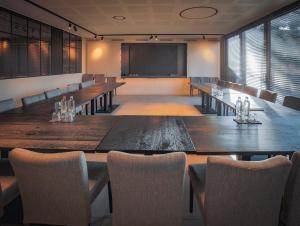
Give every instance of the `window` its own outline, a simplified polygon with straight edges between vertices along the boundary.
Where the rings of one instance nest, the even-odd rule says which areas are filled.
[[[266,49],[264,31],[264,23],[255,27],[244,32],[245,52],[245,76],[246,84],[250,86],[255,87],[259,89],[266,89]]]
[[[278,101],[282,103],[284,96],[288,95],[300,97],[300,9],[294,11],[282,16],[275,19],[271,21],[271,57],[270,62],[271,76],[270,89],[278,93]]]
[[[241,70],[240,53],[241,49],[240,42],[240,36],[238,35],[232,37],[227,40],[227,76],[228,80],[237,82],[241,82]]]

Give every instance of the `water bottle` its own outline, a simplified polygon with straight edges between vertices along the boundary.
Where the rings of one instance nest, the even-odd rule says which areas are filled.
[[[249,120],[250,110],[250,102],[248,97],[245,97],[245,99],[243,105],[243,115],[245,120]]]
[[[242,118],[243,110],[243,104],[241,98],[242,97],[238,97],[238,99],[236,103],[236,116],[238,120],[242,120],[243,116]]]
[[[74,96],[71,96],[68,102],[68,108],[70,112],[71,112],[74,117],[76,113],[75,108],[76,108],[75,105],[75,101],[73,97]]]

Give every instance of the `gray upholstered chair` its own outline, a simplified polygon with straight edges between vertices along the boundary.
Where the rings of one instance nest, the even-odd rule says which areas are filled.
[[[91,204],[108,181],[108,175],[105,163],[91,162],[87,163],[83,152],[72,152],[53,154],[47,154],[37,153],[22,149],[15,149],[10,152],[9,158],[14,170],[17,179],[22,201],[24,218],[22,223],[29,224],[31,223],[57,225],[78,226],[87,226],[91,221]]]
[[[292,159],[292,163],[293,165],[291,170],[286,188],[283,205],[283,209],[282,220],[285,226],[299,226],[300,222],[300,168],[300,152],[295,152],[293,155]]]
[[[12,168],[8,160],[4,159],[0,160],[0,217],[2,217],[4,212],[4,207],[14,200],[19,194],[19,192],[16,179],[13,172]]]
[[[278,225],[281,202],[283,196],[286,183],[291,166],[291,162],[286,158],[282,156],[278,156],[267,160],[255,162],[238,161],[220,157],[209,157],[207,165],[190,165],[189,172],[192,186],[201,210],[204,220],[206,226],[252,226],[256,225],[265,226],[271,226]]]
[[[90,81],[82,82],[80,85],[81,89],[82,89],[95,85],[95,80],[88,80]]]
[[[103,74],[94,74],[94,77],[95,83],[100,84],[106,83],[105,82],[105,75]]]
[[[186,159],[185,153],[174,153],[162,155],[146,156],[138,155],[134,155],[118,152],[110,152],[108,155],[108,168],[111,185],[113,206],[112,223],[113,226],[140,226],[144,225],[151,226],[182,226],[183,218],[183,188]]]
[[[16,108],[16,104],[14,100],[15,99],[8,99],[0,101],[0,113],[3,112],[11,110],[15,108]]]
[[[71,92],[75,92],[79,90],[80,88],[80,84],[78,83],[75,83],[67,85],[67,87],[69,94]]]
[[[300,98],[292,96],[285,96],[283,103],[283,107],[284,106],[300,111]]]
[[[277,98],[277,94],[278,93],[267,90],[261,90],[260,93],[259,98],[275,103]]]
[[[36,103],[42,101],[46,99],[46,97],[44,93],[39,94],[35,95],[34,95],[22,98],[22,103],[24,106]]]
[[[56,88],[56,89],[49,90],[45,92],[46,98],[48,99],[56,97],[62,95],[62,94],[60,89]]]
[[[243,92],[249,95],[256,97],[258,92],[258,89],[255,88],[250,86],[245,85],[242,90]]]
[[[83,74],[82,77],[82,82],[90,81],[94,79],[94,78],[93,74]]]

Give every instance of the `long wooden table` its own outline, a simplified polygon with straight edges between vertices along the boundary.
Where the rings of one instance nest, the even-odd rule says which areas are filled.
[[[0,115],[0,150],[10,150],[16,147],[27,148],[33,150],[47,152],[57,152],[77,150],[88,152],[101,152],[105,153],[111,150],[116,150],[134,153],[142,153],[147,154],[183,151],[189,154],[212,155],[238,154],[244,156],[264,154],[272,155],[281,154],[289,155],[300,149],[300,112],[270,102],[259,100],[258,102],[264,111],[258,111],[257,118],[263,123],[259,125],[237,125],[231,116],[170,117],[164,116],[78,116],[73,123],[49,123],[56,98],[26,107],[23,107]],[[121,83],[106,88],[100,85],[84,89],[68,95],[73,95],[78,105],[83,104],[112,89],[121,85]]]

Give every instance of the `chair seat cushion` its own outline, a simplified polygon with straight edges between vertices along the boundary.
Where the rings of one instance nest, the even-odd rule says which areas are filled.
[[[205,164],[193,164],[189,166],[189,173],[191,182],[193,187],[194,193],[200,206],[202,210],[204,209],[205,191],[205,183],[206,171],[207,165]]]
[[[96,198],[101,191],[108,182],[109,180],[108,172],[106,163],[96,162],[87,162],[88,172],[89,184],[90,200],[91,204]]]

